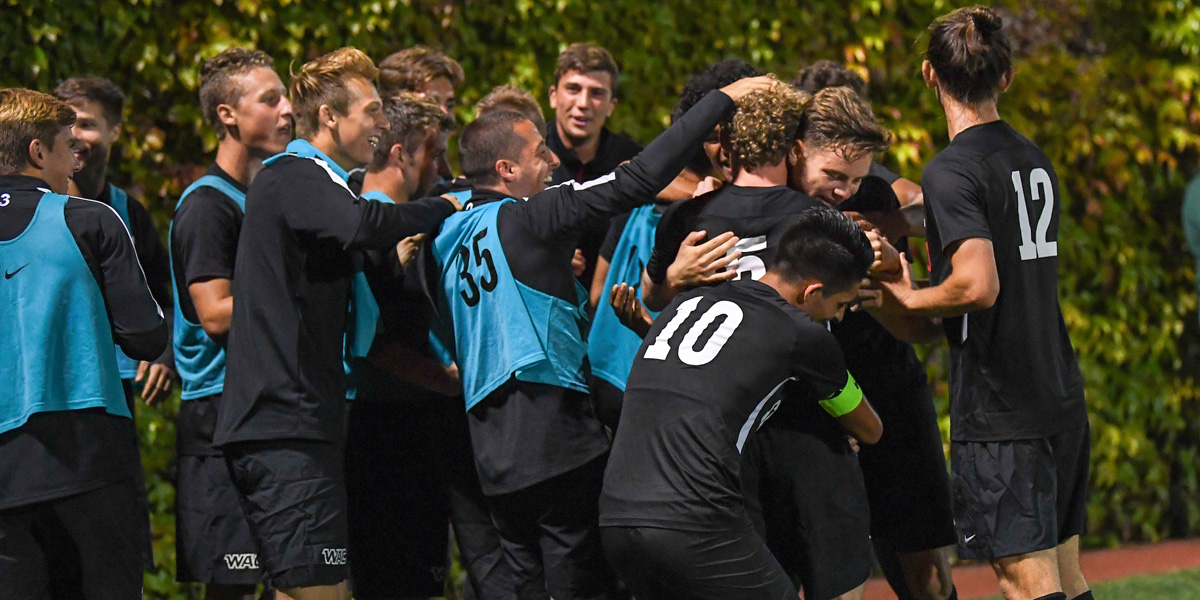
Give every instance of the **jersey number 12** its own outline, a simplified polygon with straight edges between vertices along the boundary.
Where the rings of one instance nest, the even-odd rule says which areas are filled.
[[[732,301],[719,301],[709,308],[686,333],[678,350],[679,359],[684,363],[691,366],[701,366],[713,360],[743,320],[743,310]],[[646,350],[643,358],[657,360],[666,360],[671,350],[670,340],[681,326],[696,309],[702,298],[697,296],[680,304],[675,315]],[[702,334],[720,316],[726,317],[700,350],[696,350],[695,346]]]
[[[1017,195],[1019,224],[1022,238],[1022,243],[1019,248],[1021,260],[1031,260],[1057,256],[1057,241],[1047,241],[1048,231],[1053,217],[1055,197],[1051,179],[1046,169],[1036,168],[1030,174],[1029,181],[1032,201],[1044,200],[1044,205],[1036,225],[1036,242],[1034,237],[1024,192],[1024,184],[1019,171],[1012,171],[1012,181]]]

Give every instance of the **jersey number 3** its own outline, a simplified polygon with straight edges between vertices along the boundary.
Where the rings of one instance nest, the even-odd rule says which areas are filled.
[[[1044,205],[1036,225],[1036,242],[1034,237],[1024,191],[1024,185],[1020,172],[1012,171],[1012,181],[1017,195],[1019,224],[1022,238],[1022,243],[1019,248],[1021,260],[1031,260],[1057,256],[1057,241],[1047,241],[1047,235],[1054,213],[1055,198],[1051,179],[1046,169],[1038,168],[1030,172],[1030,197],[1033,202],[1044,200]]]
[[[476,306],[481,298],[481,287],[483,292],[490,292],[495,289],[498,282],[498,277],[490,250],[485,248],[481,250],[480,243],[489,234],[486,227],[472,238],[473,253],[466,245],[460,245],[458,250],[461,266],[460,277],[469,289],[460,291],[460,295],[469,308]],[[480,276],[478,284],[470,272],[472,255],[474,259],[474,266],[478,267],[486,263],[487,272]]]
[[[678,350],[679,359],[684,363],[691,366],[701,366],[713,360],[743,320],[743,310],[732,301],[719,301],[709,308],[686,333]],[[647,349],[644,355],[644,359],[665,360],[671,351],[670,341],[682,325],[696,309],[702,298],[698,296],[680,304],[675,315]],[[701,336],[717,318],[722,316],[726,318],[700,349],[696,351],[695,346]]]

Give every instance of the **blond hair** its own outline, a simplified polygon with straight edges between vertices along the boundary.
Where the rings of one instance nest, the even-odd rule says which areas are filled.
[[[51,95],[23,88],[0,89],[0,175],[11,175],[20,173],[29,163],[29,147],[33,140],[40,140],[52,151],[55,138],[65,128],[69,128],[76,122],[76,114],[70,106]]]
[[[834,150],[848,160],[855,160],[861,157],[886,151],[891,145],[893,134],[875,118],[869,103],[857,95],[855,91],[847,87],[824,88],[815,94],[806,107],[797,136],[808,147]]]
[[[787,84],[778,82],[769,89],[748,94],[739,101],[728,132],[731,154],[738,168],[752,169],[782,162],[793,145],[809,95]]]
[[[319,127],[319,110],[322,105],[327,105],[340,114],[347,115],[352,97],[347,81],[356,77],[365,79],[373,83],[380,73],[369,57],[357,48],[345,47],[324,55],[301,66],[300,70],[292,74],[289,92],[289,98],[293,106],[297,137],[306,138],[315,134]]]

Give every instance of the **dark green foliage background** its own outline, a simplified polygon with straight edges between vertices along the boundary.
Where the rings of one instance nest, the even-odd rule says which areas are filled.
[[[200,64],[229,45],[255,45],[273,55],[286,78],[288,67],[344,45],[356,45],[377,59],[416,42],[443,49],[460,60],[468,76],[460,118],[469,118],[468,107],[494,85],[511,82],[544,95],[558,50],[575,41],[593,41],[612,49],[623,67],[621,102],[611,124],[646,143],[663,128],[684,79],[713,60],[738,55],[790,79],[800,63],[829,57],[849,62],[869,77],[875,108],[899,138],[885,162],[917,181],[923,165],[947,142],[944,120],[933,94],[919,81],[921,35],[933,17],[966,3],[941,0],[852,0],[811,2],[698,0],[687,1],[371,0],[352,2],[229,0],[211,2],[170,0],[0,1],[5,26],[0,29],[0,85],[50,89],[65,76],[94,72],[114,79],[130,96],[122,142],[114,159],[115,179],[151,208],[164,234],[176,196],[210,159],[216,139],[202,123],[196,94]],[[1005,0],[1019,57],[1018,78],[1001,102],[1001,114],[1042,146],[1056,165],[1062,184],[1063,225],[1059,240],[1063,307],[1087,382],[1094,444],[1088,545],[1108,545],[1196,534],[1200,528],[1200,393],[1195,380],[1198,350],[1193,267],[1179,225],[1180,196],[1199,149],[1197,88],[1200,84],[1200,4],[1193,0],[1047,0],[1035,4]],[[162,598],[198,593],[173,583],[173,403],[139,415],[153,506],[158,569],[147,576],[147,596]],[[927,354],[945,410],[944,351],[933,347]]]

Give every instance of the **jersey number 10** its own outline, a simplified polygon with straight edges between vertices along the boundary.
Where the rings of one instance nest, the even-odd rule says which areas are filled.
[[[732,301],[719,301],[709,308],[686,333],[678,350],[679,359],[684,363],[691,366],[701,366],[713,360],[743,320],[743,310]],[[675,315],[644,353],[644,359],[666,360],[671,350],[670,340],[681,326],[696,309],[702,298],[697,296],[680,304]],[[726,317],[700,350],[696,350],[695,346],[702,334],[720,316]]]
[[[1053,217],[1055,198],[1051,179],[1046,169],[1036,168],[1030,174],[1030,197],[1033,202],[1044,200],[1043,209],[1036,225],[1036,242],[1034,238],[1024,192],[1024,184],[1019,171],[1012,171],[1012,181],[1017,195],[1019,224],[1022,238],[1022,243],[1019,248],[1021,260],[1031,260],[1057,256],[1057,241],[1047,241],[1048,231]]]

